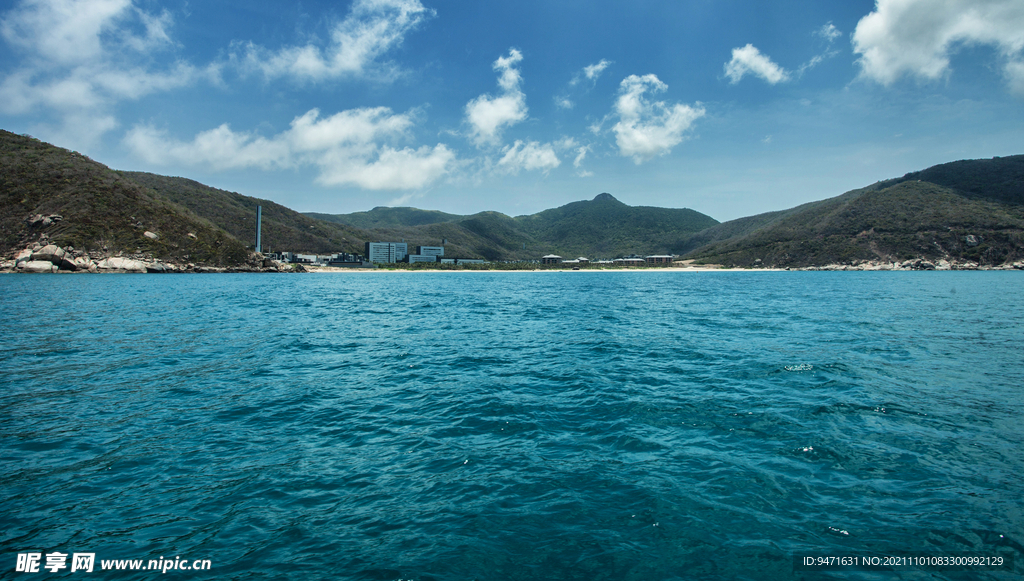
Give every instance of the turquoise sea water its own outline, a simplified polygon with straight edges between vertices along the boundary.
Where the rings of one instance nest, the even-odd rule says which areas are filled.
[[[896,272],[680,273],[676,272],[374,273],[325,275],[1,275],[0,343],[6,356],[0,382],[0,578],[151,579],[160,571],[100,571],[100,559],[210,559],[210,571],[167,572],[177,579],[527,580],[786,579],[1020,579],[1024,561],[1024,272]],[[1013,556],[1016,569],[953,570],[904,566],[889,570],[794,568],[794,557],[958,554]],[[17,573],[18,554],[95,552],[95,572]]]

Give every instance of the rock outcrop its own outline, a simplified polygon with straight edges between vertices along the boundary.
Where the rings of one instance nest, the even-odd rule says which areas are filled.
[[[30,260],[19,263],[17,266],[18,272],[31,273],[52,273],[58,271],[58,267],[49,261],[41,260]]]
[[[120,257],[109,257],[97,263],[97,269],[105,271],[113,271],[134,272],[143,273],[147,272],[146,263],[136,260]]]

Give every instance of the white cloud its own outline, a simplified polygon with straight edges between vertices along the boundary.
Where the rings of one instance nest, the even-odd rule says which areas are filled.
[[[43,109],[59,118],[63,126],[49,131],[63,136],[77,136],[71,143],[90,142],[118,125],[111,111],[117,103],[188,85],[199,78],[216,74],[214,69],[201,70],[185,62],[178,62],[158,71],[153,64],[160,52],[175,48],[168,31],[173,23],[169,12],[150,13],[133,5],[132,0],[25,0],[5,14],[0,24],[0,36],[22,56],[21,66],[8,74],[0,84],[0,111],[11,114],[23,114]]]
[[[684,104],[668,104],[664,102],[650,102],[643,96],[648,92],[664,92],[668,87],[653,74],[643,76],[631,75],[622,81],[614,110],[620,119],[613,128],[621,156],[633,158],[636,164],[669,153],[673,147],[683,141],[685,132],[691,127],[694,121],[704,115],[705,111],[699,103],[692,107]]]
[[[596,80],[599,75],[613,63],[603,58],[601,61],[595,64],[587,66],[583,69],[584,74],[588,80]]]
[[[560,108],[570,110],[575,107],[575,103],[571,99],[566,96],[556,96],[554,99],[556,106]]]
[[[517,173],[521,170],[542,170],[546,172],[558,167],[561,163],[551,144],[541,144],[537,142],[524,142],[517,139],[512,146],[507,146],[502,150],[504,155],[498,162],[498,167],[508,173]]]
[[[415,112],[396,114],[384,107],[347,110],[322,119],[316,108],[293,120],[289,129],[271,138],[266,138],[253,133],[232,131],[227,124],[199,134],[189,143],[168,138],[164,132],[148,126],[136,126],[126,135],[125,142],[138,156],[153,164],[177,163],[226,170],[254,167],[267,170],[313,165],[320,169],[317,183],[330,186],[350,185],[373,190],[415,189],[426,186],[445,175],[456,155],[443,144],[415,149],[407,147],[400,149],[381,143],[405,138],[415,123]]]
[[[572,165],[576,168],[580,168],[582,163],[586,156],[589,151],[589,148],[585,146],[577,148],[577,155]]]
[[[361,155],[349,156],[342,150],[330,152],[324,159],[318,162],[322,171],[316,182],[324,185],[335,186],[352,185],[371,190],[417,189],[427,186],[446,174],[450,163],[454,160],[455,154],[443,144],[439,144],[434,147],[423,146],[415,150],[408,147],[398,150],[385,146],[381,148],[373,161]]]
[[[291,77],[307,81],[320,81],[346,76],[361,76],[374,69],[377,58],[403,42],[406,35],[435,13],[422,5],[419,0],[357,0],[344,20],[333,27],[329,44],[323,47],[312,44],[284,48],[274,51],[249,43],[242,45],[243,53],[233,55],[246,69],[259,71],[268,78]]]
[[[498,83],[503,92],[498,96],[482,95],[470,101],[466,106],[466,119],[471,127],[471,137],[478,146],[497,144],[504,128],[520,122],[526,119],[528,111],[525,101],[525,94],[520,90],[521,74],[515,66],[522,61],[522,54],[517,49],[510,49],[508,57],[498,57],[492,68],[500,73]]]
[[[826,40],[829,46],[842,36],[842,32],[835,27],[831,21],[830,21],[818,29],[814,34]]]
[[[772,85],[789,79],[789,73],[772,61],[766,56],[761,54],[759,50],[751,44],[747,44],[746,46],[732,49],[732,59],[724,65],[726,75],[732,84],[738,83],[745,75],[749,73],[761,78]]]
[[[584,78],[594,83],[607,68],[613,63],[607,59],[603,59],[597,63],[584,67],[580,72],[576,73],[570,83],[570,85],[578,85]]]
[[[853,50],[860,56],[861,77],[889,86],[905,75],[927,81],[939,79],[950,71],[950,55],[962,46],[979,45],[993,46],[1004,60],[1004,74],[1012,91],[1024,95],[1024,7],[1020,0],[947,0],[940,2],[921,0],[878,0],[874,11],[860,20],[852,36]]]

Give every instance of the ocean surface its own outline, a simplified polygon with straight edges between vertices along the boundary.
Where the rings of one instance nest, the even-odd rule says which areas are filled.
[[[290,275],[1,275],[0,345],[5,353],[0,392],[0,579],[154,579],[162,571],[100,570],[115,560],[210,561],[209,570],[166,572],[180,579],[530,580],[795,579],[1021,579],[1024,565],[1024,273],[1014,272],[584,272],[366,273]],[[804,557],[999,555],[1016,560],[1013,568],[889,567],[801,567]],[[69,571],[74,552],[95,554],[94,572]],[[45,570],[48,554],[69,554],[65,569]],[[39,573],[18,572],[31,553],[40,553]]]

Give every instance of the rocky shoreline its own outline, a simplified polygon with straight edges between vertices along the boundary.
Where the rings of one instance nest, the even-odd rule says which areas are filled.
[[[11,258],[0,259],[0,272],[19,273],[246,273],[296,273],[309,272],[301,265],[291,265],[267,258],[258,253],[251,253],[246,264],[226,267],[158,260],[146,254],[102,253],[81,251],[71,247],[65,249],[42,240],[18,252]],[[933,261],[921,258],[901,261],[863,261],[846,264],[800,267],[759,267],[752,270],[806,271],[923,271],[964,270],[1024,270],[1024,261],[994,265],[985,265],[974,262],[941,259]],[[730,269],[715,265],[705,265],[705,270],[751,270],[743,268]],[[681,271],[695,266],[688,263]]]
[[[244,272],[275,273],[306,272],[301,265],[290,265],[266,258],[257,253],[252,253],[245,264],[228,267],[223,267],[158,260],[145,254],[101,253],[80,251],[72,247],[64,248],[51,244],[36,243],[18,252],[12,259],[0,259],[0,272],[31,273],[228,273]]]
[[[914,271],[943,270],[1024,270],[1024,261],[1019,261],[997,265],[985,265],[969,261],[960,261],[941,259],[934,261],[920,258],[910,260],[889,262],[881,261],[866,261],[850,264],[833,264],[817,267],[807,267],[787,269],[788,270],[821,271]]]

